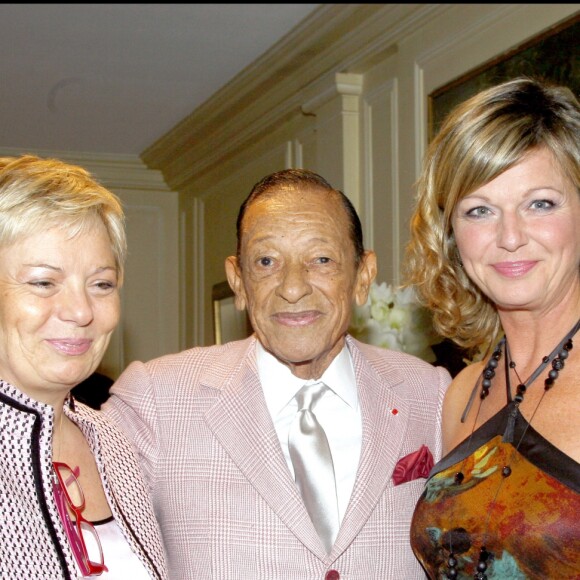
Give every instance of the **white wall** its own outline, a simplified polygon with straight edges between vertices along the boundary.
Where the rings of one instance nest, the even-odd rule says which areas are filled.
[[[118,195],[122,202],[126,216],[128,252],[124,285],[122,289],[122,319],[101,366],[102,371],[114,378],[133,360],[145,361],[167,353],[176,352],[183,346],[180,340],[180,295],[179,204],[178,194],[168,189],[159,172],[147,169],[140,160],[128,161],[116,157],[102,160],[79,159],[78,163],[90,170],[102,183]]]

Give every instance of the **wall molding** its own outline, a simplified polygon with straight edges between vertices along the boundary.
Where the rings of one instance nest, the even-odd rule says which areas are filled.
[[[50,157],[56,158],[72,164],[76,164],[86,169],[107,187],[112,187],[126,189],[150,190],[158,192],[171,191],[165,181],[162,172],[148,168],[138,155],[116,154],[86,153],[66,151],[44,150],[32,150],[21,148],[11,148],[1,147],[0,156],[19,156],[25,154],[32,154],[43,158]]]
[[[358,96],[362,94],[363,84],[363,76],[359,74],[347,73],[335,73],[334,78],[332,83],[317,94],[313,96],[300,106],[303,114],[316,114],[317,109],[329,102],[334,98],[338,96]]]
[[[201,345],[206,343],[205,336],[205,306],[204,293],[205,280],[204,273],[205,269],[204,250],[204,204],[202,200],[194,198],[191,210],[192,215],[191,218],[194,225],[192,257],[193,257],[192,264],[188,265],[187,271],[191,273],[191,284],[193,291],[192,303],[193,307],[193,312],[187,312],[183,307],[183,321],[189,317],[193,317],[192,326],[192,338],[193,344]],[[181,296],[185,296],[185,289],[183,289]]]
[[[162,171],[168,184],[174,189],[195,195],[194,181],[217,168],[242,149],[259,140],[296,114],[300,114],[302,105],[322,92],[320,88],[332,86],[335,73],[361,73],[386,52],[396,50],[395,44],[409,30],[440,11],[446,10],[446,5],[367,4],[321,5],[303,25],[296,28],[262,57],[236,77],[221,90],[159,140],[144,151],[141,157],[148,166]]]
[[[362,155],[364,160],[362,180],[363,224],[365,238],[369,247],[377,251],[378,247],[374,225],[375,211],[375,200],[379,192],[375,191],[374,180],[377,170],[373,143],[377,137],[374,131],[375,122],[373,118],[376,106],[386,95],[389,105],[390,133],[384,137],[390,143],[390,152],[389,165],[390,177],[389,190],[385,193],[390,194],[390,241],[389,245],[392,265],[395,272],[399,272],[400,260],[400,206],[399,151],[399,125],[398,121],[399,93],[399,86],[398,79],[394,77],[379,85],[364,95],[362,104],[363,134],[364,138]]]

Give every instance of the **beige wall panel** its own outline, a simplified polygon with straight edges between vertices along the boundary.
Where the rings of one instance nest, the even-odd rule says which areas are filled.
[[[363,96],[363,198],[364,202],[361,217],[365,226],[365,245],[377,252],[378,264],[377,282],[398,283],[398,260],[400,237],[398,226],[399,199],[398,178],[397,80],[390,80],[377,86]]]
[[[133,360],[146,360],[179,350],[179,283],[178,206],[176,194],[136,191],[116,190],[125,208],[128,249],[124,286],[122,290],[122,319],[101,366],[102,370],[114,378]]]
[[[362,201],[360,197],[360,162],[361,158],[360,141],[360,97],[363,79],[361,75],[338,73],[333,76],[326,76],[323,83],[318,83],[317,93],[303,105],[303,109],[315,116],[317,136],[317,171],[335,187],[343,191],[351,200],[357,211],[361,211]]]
[[[236,221],[239,208],[255,183],[268,174],[285,168],[288,156],[288,142],[284,141],[271,148],[270,153],[256,157],[253,161],[242,166],[239,171],[231,174],[217,183],[203,196],[204,206],[204,244],[205,278],[204,285],[205,303],[204,312],[208,313],[204,322],[204,344],[213,344],[214,340],[212,315],[211,294],[212,285],[226,280],[224,262],[227,256],[236,254]]]
[[[318,156],[318,144],[316,138],[316,132],[313,130],[309,130],[299,135],[298,140],[300,146],[301,154],[300,159],[296,160],[295,166],[311,170],[317,172],[318,164],[317,160]]]
[[[344,166],[343,159],[344,155],[343,144],[343,124],[341,100],[341,96],[336,96],[333,100],[325,104],[316,111],[317,167],[317,172],[336,188],[343,190],[352,202],[348,191],[344,191],[345,187],[343,170]]]
[[[203,301],[204,293],[203,289],[204,271],[204,206],[203,200],[192,195],[180,195],[180,270],[179,274],[180,286],[180,310],[181,348],[189,348],[193,346],[203,344],[204,328],[206,314]]]

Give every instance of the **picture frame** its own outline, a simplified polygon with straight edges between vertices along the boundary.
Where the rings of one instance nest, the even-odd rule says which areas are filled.
[[[213,318],[214,340],[215,344],[224,344],[231,341],[245,338],[251,335],[253,331],[246,311],[240,311],[235,307],[234,294],[230,287],[228,281],[223,281],[212,286],[212,302]]]
[[[527,76],[552,81],[558,84],[568,86],[576,96],[580,96],[580,12],[548,29],[535,37],[496,57],[431,92],[428,96],[428,134],[429,142],[436,135],[444,119],[455,106],[484,89],[519,76]]]

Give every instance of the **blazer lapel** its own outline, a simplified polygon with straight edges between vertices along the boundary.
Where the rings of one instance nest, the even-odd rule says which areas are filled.
[[[362,440],[360,461],[350,501],[337,538],[334,553],[345,550],[359,532],[371,514],[389,482],[400,453],[405,436],[409,415],[409,407],[405,400],[401,398],[393,387],[403,382],[403,376],[394,369],[392,375],[382,380],[363,358],[359,350],[349,343],[356,376],[362,420]]]
[[[221,391],[215,402],[208,410],[205,416],[206,423],[232,460],[264,500],[303,544],[321,559],[326,559],[327,555],[310,519],[297,488],[292,478],[281,449],[278,437],[268,410],[260,383],[252,347],[244,361],[235,373],[219,385],[212,385]]]

